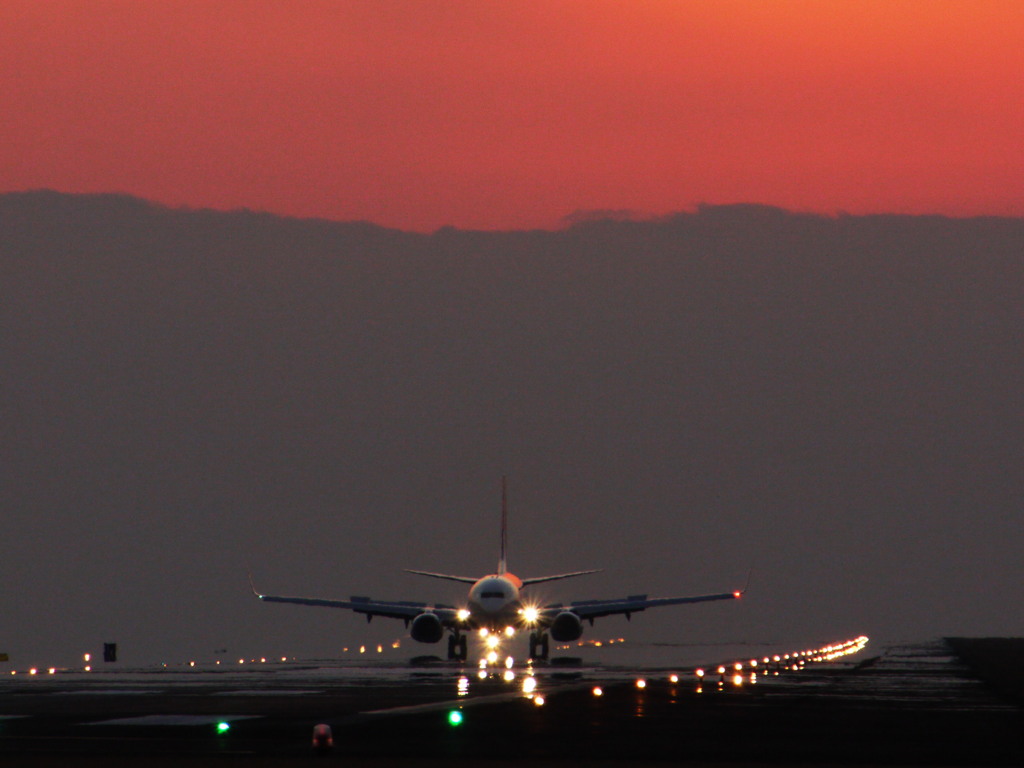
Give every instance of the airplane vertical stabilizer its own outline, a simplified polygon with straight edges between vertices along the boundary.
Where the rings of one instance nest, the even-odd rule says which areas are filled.
[[[502,478],[502,500],[501,533],[500,557],[496,574],[501,575],[507,572],[507,479],[504,475]]]

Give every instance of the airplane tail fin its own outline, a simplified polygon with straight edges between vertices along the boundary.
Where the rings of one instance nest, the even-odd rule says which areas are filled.
[[[500,575],[507,572],[507,477],[503,475],[502,480],[502,504],[501,527],[500,560],[498,564],[497,573]]]

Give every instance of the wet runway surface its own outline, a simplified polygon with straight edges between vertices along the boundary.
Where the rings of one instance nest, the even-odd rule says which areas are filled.
[[[352,765],[531,764],[571,761],[574,765],[658,762],[759,765],[1024,765],[1024,690],[1016,661],[1024,656],[1024,640],[1003,641],[997,648],[983,641],[933,641],[874,647],[826,660],[826,649],[740,649],[704,664],[681,667],[598,664],[505,665],[499,661],[485,667],[430,662],[419,666],[378,662],[265,663],[227,670],[204,668],[14,674],[0,680],[0,760],[6,764],[136,764],[140,761],[200,764],[277,764],[310,760],[314,725],[330,725],[333,747],[323,758]]]

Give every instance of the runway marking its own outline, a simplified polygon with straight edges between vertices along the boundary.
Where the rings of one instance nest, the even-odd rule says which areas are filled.
[[[85,696],[100,695],[122,695],[145,696],[161,695],[165,692],[161,690],[127,689],[101,689],[97,690],[85,689],[80,690],[60,691],[52,691],[49,695],[60,696],[74,696],[81,695]]]
[[[130,726],[194,726],[215,725],[221,722],[233,722],[252,719],[258,719],[262,716],[253,715],[148,715],[138,717],[120,718],[89,723],[89,725]]]
[[[435,702],[424,704],[401,706],[362,712],[358,714],[376,716],[414,714],[449,709],[454,707],[463,708],[526,698],[522,691],[510,691],[502,693],[469,697],[460,699]]]
[[[220,691],[209,694],[212,696],[244,696],[248,697],[257,696],[292,696],[321,695],[326,692],[322,690],[282,689],[253,689],[251,690],[242,690]]]

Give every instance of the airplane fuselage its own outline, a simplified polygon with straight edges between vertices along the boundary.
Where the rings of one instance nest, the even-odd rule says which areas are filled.
[[[486,575],[472,585],[468,596],[469,624],[476,629],[483,628],[493,631],[498,631],[510,627],[520,626],[522,621],[522,602],[520,598],[521,580],[511,573]]]

